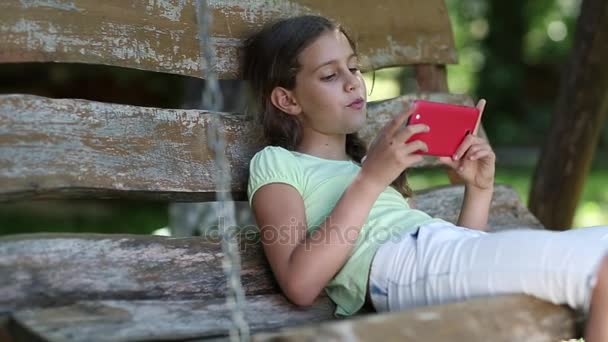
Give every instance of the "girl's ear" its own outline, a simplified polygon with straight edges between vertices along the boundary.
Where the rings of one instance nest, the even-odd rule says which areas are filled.
[[[273,105],[284,112],[291,115],[299,115],[302,110],[300,106],[297,102],[292,92],[282,87],[276,87],[272,90],[270,98]]]

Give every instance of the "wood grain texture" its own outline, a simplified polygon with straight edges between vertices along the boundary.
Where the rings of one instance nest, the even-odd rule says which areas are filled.
[[[25,234],[0,237],[0,294],[0,314],[31,307],[66,305],[79,300],[92,299],[209,299],[223,296],[226,282],[221,266],[222,251],[216,236],[210,235],[208,240],[201,238],[171,238],[155,236],[88,234]],[[256,226],[240,227],[238,236],[241,242],[242,277],[245,293],[251,295],[277,293],[279,289],[268,266],[258,239]],[[490,212],[489,226],[492,231],[515,228],[539,228],[538,223],[518,200],[517,193],[508,187],[498,185]],[[464,191],[463,187],[455,186],[426,192],[416,195],[417,208],[430,214],[455,222]]]
[[[162,109],[121,105],[73,99],[52,99],[28,95],[1,95],[0,100],[0,201],[34,198],[110,198],[114,197],[190,201],[209,201],[215,199],[217,166],[207,145],[207,130],[212,119],[217,118],[223,125],[227,145],[226,154],[230,165],[232,181],[230,190],[237,201],[246,199],[245,187],[248,176],[248,165],[251,157],[264,146],[259,138],[260,131],[250,116],[241,114],[213,113],[197,110]],[[371,141],[379,129],[394,116],[407,108],[409,99],[422,98],[451,103],[472,103],[466,96],[436,93],[408,95],[381,102],[369,104],[367,126],[359,132],[364,140]],[[433,159],[429,159],[423,166],[433,165]]]
[[[0,294],[0,313],[10,312],[18,308],[37,306],[52,306],[72,303],[77,300],[92,299],[205,299],[223,297],[227,284],[221,265],[222,256],[221,247],[218,239],[188,238],[170,238],[154,236],[95,234],[27,234],[0,237]],[[241,235],[242,280],[247,295],[278,292],[278,287],[271,274],[256,236]]]
[[[332,315],[333,306],[327,297],[320,298],[310,307],[298,308],[289,303],[281,295],[248,296],[244,312],[254,336],[252,341],[326,341],[330,340],[347,341],[399,341],[412,339],[426,341],[556,341],[575,337],[575,314],[568,308],[555,305],[522,295],[516,295],[470,300],[466,302],[419,308],[402,312],[367,315],[358,315],[346,320],[336,320]],[[22,310],[14,315],[9,328],[13,336],[37,336],[47,341],[80,341],[85,338],[93,338],[97,341],[123,341],[209,339],[227,338],[231,325],[230,314],[222,298],[208,301],[83,301],[67,306],[53,308]]]
[[[206,78],[207,66],[201,69],[195,0],[136,0],[132,1],[108,0],[101,3],[94,0],[3,0],[0,5],[0,62],[71,62],[109,65]],[[216,63],[214,70],[222,79],[238,78],[239,50],[243,40],[264,25],[285,17],[306,14],[320,14],[338,21],[346,27],[358,44],[364,70],[415,63],[455,63],[457,59],[447,10],[442,0],[389,0],[378,3],[360,0],[325,1],[321,0],[285,0],[277,1],[249,0],[245,1],[225,0],[207,1],[214,18],[210,32]]]
[[[540,229],[544,228],[537,218],[522,204],[516,191],[509,185],[496,185],[490,209],[490,215],[488,221],[488,230],[493,231],[527,228]],[[439,217],[450,222],[456,223],[458,219],[459,214],[464,195],[464,185],[452,185],[423,190],[415,194],[414,199],[417,207],[434,217]]]
[[[261,342],[272,341],[288,341],[292,342],[307,341],[416,341],[438,342],[443,341],[497,342],[526,341],[549,342],[567,340],[575,336],[575,315],[570,309],[558,306],[522,295],[514,295],[502,297],[483,298],[462,302],[422,308],[400,312],[380,314],[336,322],[332,322],[305,327],[285,329],[278,333],[254,335],[253,341]]]
[[[39,336],[48,341],[81,341],[85,339],[97,341],[140,341],[144,340],[167,341],[172,340],[179,341],[195,339],[226,337],[232,326],[231,313],[223,297],[211,300],[178,300],[83,301],[67,306],[51,308],[23,310],[15,314],[9,326],[12,336]],[[334,319],[333,314],[334,306],[327,297],[321,297],[310,307],[300,308],[290,303],[281,294],[247,297],[244,309],[244,317],[247,321],[252,332],[265,331],[286,327],[325,322]]]

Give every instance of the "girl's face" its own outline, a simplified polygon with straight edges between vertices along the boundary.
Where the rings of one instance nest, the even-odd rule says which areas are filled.
[[[326,135],[336,135],[353,133],[364,127],[366,119],[366,86],[358,65],[358,61],[349,42],[345,35],[336,29],[336,30],[326,32],[299,54],[298,61],[301,67],[296,77],[296,85],[293,91],[294,96],[301,109],[300,117],[305,127]]]

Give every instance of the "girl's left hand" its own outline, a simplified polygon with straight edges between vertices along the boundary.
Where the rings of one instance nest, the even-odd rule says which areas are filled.
[[[482,190],[491,189],[494,183],[495,169],[495,155],[491,147],[487,141],[477,136],[477,132],[480,126],[481,118],[485,107],[486,101],[482,99],[478,102],[477,107],[480,111],[480,118],[473,134],[467,136],[457,150],[454,156],[450,157],[439,157],[440,162],[449,166],[455,170],[458,175],[462,178],[467,186],[472,186]]]

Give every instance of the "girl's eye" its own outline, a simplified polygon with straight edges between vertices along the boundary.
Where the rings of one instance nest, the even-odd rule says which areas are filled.
[[[329,81],[335,78],[336,74],[337,73],[334,73],[332,74],[321,78],[321,80],[325,81]],[[349,71],[354,74],[356,74],[359,70],[359,68],[357,67],[352,67],[354,68],[349,68]]]

